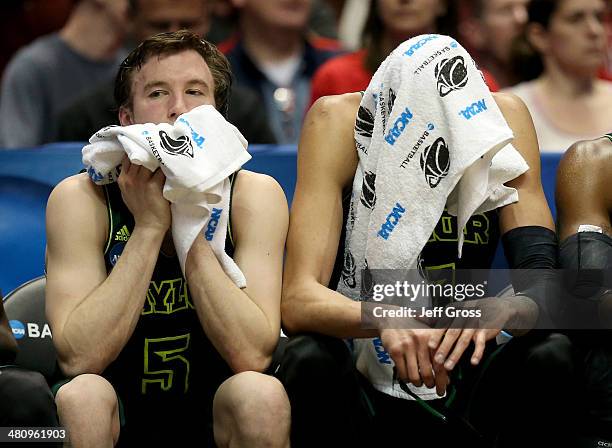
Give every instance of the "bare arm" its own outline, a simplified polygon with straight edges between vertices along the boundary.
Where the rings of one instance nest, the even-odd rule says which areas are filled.
[[[118,355],[133,332],[142,310],[148,287],[164,235],[170,223],[169,203],[160,195],[164,178],[160,171],[155,175],[144,168],[126,164],[119,182],[126,203],[135,216],[135,226],[122,254],[108,277],[103,257],[108,221],[107,211],[101,191],[84,175],[73,176],[60,183],[51,194],[47,208],[47,271],[46,304],[47,318],[52,328],[60,366],[65,373],[72,376],[82,373],[101,373]]]
[[[610,187],[610,154],[612,154],[612,144],[606,137],[597,140],[577,142],[564,155],[560,163],[557,174],[556,191],[557,214],[559,227],[558,232],[561,241],[578,232],[578,227],[582,224],[598,225],[608,236],[612,236],[612,225],[610,221],[610,212],[612,208],[612,191]]]
[[[247,287],[241,290],[225,274],[206,240],[200,235],[189,252],[186,265],[186,275],[194,304],[205,332],[217,350],[235,372],[250,370],[263,371],[268,367],[280,334],[280,303],[283,253],[288,223],[287,202],[281,187],[271,177],[243,171],[237,176],[232,205],[232,218],[235,246],[234,260],[246,277]]]
[[[500,229],[503,234],[515,228],[527,226],[539,226],[555,230],[553,218],[547,203],[541,183],[540,158],[539,148],[535,131],[531,117],[525,104],[517,97],[511,94],[497,92],[494,96],[498,105],[514,134],[513,145],[526,161],[529,166],[528,172],[507,183],[508,186],[516,188],[519,196],[519,201],[504,207],[500,209]]]
[[[296,189],[292,206],[283,287],[282,315],[284,328],[289,333],[314,331],[338,337],[376,337],[378,332],[361,330],[361,304],[327,288],[332,273],[342,227],[342,191],[351,187],[358,161],[354,139],[355,118],[361,98],[360,93],[320,98],[306,116],[298,151],[298,172]]]

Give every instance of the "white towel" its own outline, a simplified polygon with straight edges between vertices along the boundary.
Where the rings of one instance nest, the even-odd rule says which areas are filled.
[[[171,203],[173,239],[183,273],[188,252],[199,233],[203,233],[224,270],[233,282],[241,288],[246,286],[246,279],[236,264],[224,251],[229,211],[230,181],[228,177],[252,157],[246,152],[247,142],[238,130],[224,119],[222,115],[212,106],[204,104],[180,116],[173,125],[165,123],[159,124],[150,123],[127,126],[110,126],[102,129],[92,136],[89,144],[82,149],[83,162],[91,179],[99,185],[116,181],[119,175],[119,164],[126,153],[132,163],[141,165],[152,171],[160,166],[166,177],[163,195]]]
[[[353,186],[353,198],[347,228],[345,257],[357,267],[355,281],[339,284],[338,291],[356,300],[360,299],[361,269],[417,269],[419,255],[448,204],[448,211],[458,216],[458,252],[460,257],[463,240],[463,229],[471,216],[517,201],[517,190],[502,185],[529,169],[525,161],[510,143],[513,135],[470,55],[452,38],[439,35],[422,35],[404,42],[390,54],[375,74],[363,97],[356,122],[355,136],[359,159]],[[377,389],[394,396],[410,399],[392,380],[392,361],[381,353],[380,338],[355,340],[357,367]],[[434,389],[409,386],[424,399],[438,398]]]

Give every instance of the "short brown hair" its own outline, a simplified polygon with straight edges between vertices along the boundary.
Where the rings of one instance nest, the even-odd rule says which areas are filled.
[[[127,56],[121,64],[115,80],[114,95],[117,107],[131,107],[132,95],[132,73],[139,71],[146,62],[153,56],[170,55],[189,50],[193,50],[200,54],[210,69],[214,82],[214,96],[217,110],[227,117],[228,102],[232,83],[231,67],[226,57],[211,43],[201,38],[195,33],[185,30],[180,31],[159,33],[145,40]]]

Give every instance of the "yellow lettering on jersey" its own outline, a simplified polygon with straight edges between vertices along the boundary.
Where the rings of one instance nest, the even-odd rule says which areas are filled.
[[[155,314],[169,314],[190,308],[193,309],[193,306],[190,301],[186,282],[181,278],[170,280],[164,280],[160,282],[152,281],[150,283],[143,309],[140,315]]]
[[[189,388],[190,361],[184,356],[190,347],[191,333],[186,334],[173,337],[157,338],[146,338],[144,346],[144,376],[141,383],[141,393],[146,394],[150,385],[155,384],[163,391],[168,391],[174,387],[180,387],[185,394]]]
[[[478,214],[471,217],[463,231],[465,236],[464,241],[466,243],[480,245],[485,245],[489,243],[489,231],[490,223],[488,217],[484,214]],[[456,218],[448,214],[446,209],[435,228],[428,242],[457,242],[457,223]]]

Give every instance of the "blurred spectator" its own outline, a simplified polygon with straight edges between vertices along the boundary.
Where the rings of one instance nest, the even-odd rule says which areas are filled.
[[[133,22],[130,38],[133,47],[151,36],[162,32],[175,31],[183,29],[188,29],[201,36],[207,33],[210,27],[211,8],[214,0],[177,0],[173,1],[161,0],[129,0],[131,17]]]
[[[7,67],[3,78],[0,102],[0,147],[16,148],[38,145],[52,140],[58,111],[101,81],[112,77],[124,54],[120,51],[127,25],[127,0],[81,0],[74,8],[65,26],[58,32],[41,37],[17,53]]]
[[[508,90],[522,98],[530,110],[536,129],[541,151],[564,151],[576,141],[598,137],[609,131],[612,112],[612,82],[598,79],[598,72],[603,62],[606,49],[606,38],[603,22],[606,5],[604,0],[532,0],[528,7],[529,19],[524,35],[515,47],[515,64],[525,70],[526,77],[532,81],[522,83]]]
[[[337,21],[334,9],[330,6],[326,0],[312,0],[311,13],[309,19],[309,28],[318,35],[324,37],[332,39],[336,39],[338,34],[337,27]]]
[[[208,41],[218,44],[230,38],[237,28],[238,17],[236,9],[231,0],[215,0],[213,6],[213,20],[209,32],[206,37]],[[335,39],[337,36],[337,24],[336,11],[330,6],[326,0],[312,0],[312,5],[308,25],[310,30],[320,36]],[[361,2],[362,0],[356,0]]]
[[[297,143],[305,111],[309,103],[311,78],[316,69],[327,60],[339,53],[339,46],[336,41],[308,35],[308,19],[312,4],[312,0],[231,0],[238,9],[239,19],[239,32],[220,46],[230,61],[237,83],[253,88],[260,94],[269,117],[269,122],[279,144],[292,144]]]
[[[1,2],[0,29],[0,75],[12,56],[18,49],[28,44],[37,37],[53,32],[64,26],[76,0],[55,0],[51,2],[47,0],[5,0]]]
[[[421,34],[434,33],[454,35],[455,12],[453,3],[442,0],[417,0],[409,2],[398,0],[374,0],[371,4],[369,14],[363,34],[364,47],[359,51],[337,57],[324,64],[315,74],[313,81],[311,103],[320,97],[358,91],[366,89],[374,73],[390,52],[402,42],[410,38]],[[497,86],[490,76],[486,75],[490,90],[496,90]]]
[[[130,14],[133,20],[132,32],[129,41],[140,42],[158,32],[175,31],[184,28],[190,29],[200,35],[206,34],[210,23],[212,0],[130,0]],[[118,113],[113,94],[114,80],[98,85],[93,92],[80,97],[62,112],[58,118],[57,141],[86,141],[97,131],[105,126],[113,124],[118,125]],[[277,142],[267,122],[267,117],[261,110],[260,102],[256,93],[244,87],[233,86],[229,103],[228,118],[243,134],[249,143],[262,144],[269,144]]]
[[[237,12],[230,0],[215,0],[211,6],[212,8],[212,18],[209,30],[206,35],[207,40],[217,45],[230,37],[234,33],[237,26]]]
[[[458,35],[461,41],[472,54],[481,68],[490,72],[501,87],[506,87],[516,84],[521,79],[513,72],[510,62],[512,42],[522,31],[527,21],[527,5],[529,0],[461,0],[460,19],[458,26]]]
[[[338,36],[344,48],[354,51],[359,49],[361,45],[363,30],[368,17],[372,0],[347,0],[343,6],[338,21]]]

